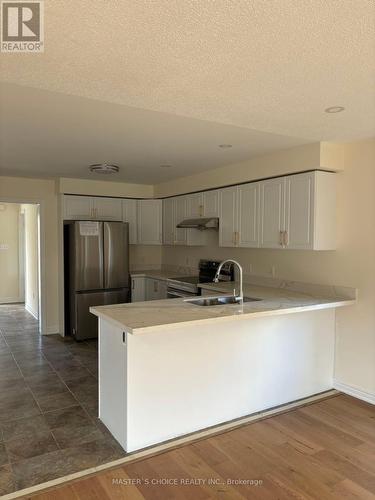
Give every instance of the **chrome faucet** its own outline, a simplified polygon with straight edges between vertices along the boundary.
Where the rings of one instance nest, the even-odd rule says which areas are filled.
[[[240,303],[243,304],[243,272],[242,267],[237,261],[230,259],[226,259],[220,263],[215,275],[213,282],[217,283],[218,281],[219,283],[219,276],[222,268],[225,264],[230,263],[231,263],[237,266],[239,271],[239,295],[236,295],[236,291],[234,288],[234,295],[237,299],[238,298]]]

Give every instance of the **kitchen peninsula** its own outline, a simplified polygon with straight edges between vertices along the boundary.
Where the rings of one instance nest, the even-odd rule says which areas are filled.
[[[243,296],[257,300],[237,304],[203,307],[190,300],[173,299],[91,308],[91,312],[99,317],[99,417],[126,451],[130,452],[186,434],[332,389],[333,385],[335,326],[335,308],[354,304],[356,295],[355,289],[307,285],[284,282],[277,287],[246,283]],[[203,294],[228,293],[232,284],[202,284]]]

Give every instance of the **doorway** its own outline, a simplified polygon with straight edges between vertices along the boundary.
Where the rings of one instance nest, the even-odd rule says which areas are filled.
[[[21,305],[38,323],[40,334],[42,330],[41,292],[40,213],[40,205],[36,203],[26,203],[0,202],[0,273],[2,277],[0,284],[0,302],[3,306],[13,304]]]

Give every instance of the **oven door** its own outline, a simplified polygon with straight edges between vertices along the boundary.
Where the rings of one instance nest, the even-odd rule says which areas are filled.
[[[174,288],[168,287],[167,292],[167,298],[169,299],[180,298],[184,298],[193,297],[197,296],[197,294],[192,292],[187,292],[189,291]]]

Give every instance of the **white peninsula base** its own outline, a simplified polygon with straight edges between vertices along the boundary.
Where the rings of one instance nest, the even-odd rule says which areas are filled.
[[[208,427],[332,389],[334,354],[335,322],[335,308],[245,319],[241,321],[229,320],[213,323],[170,326],[145,333],[129,334],[103,317],[99,317],[99,417],[125,450],[129,452]]]

